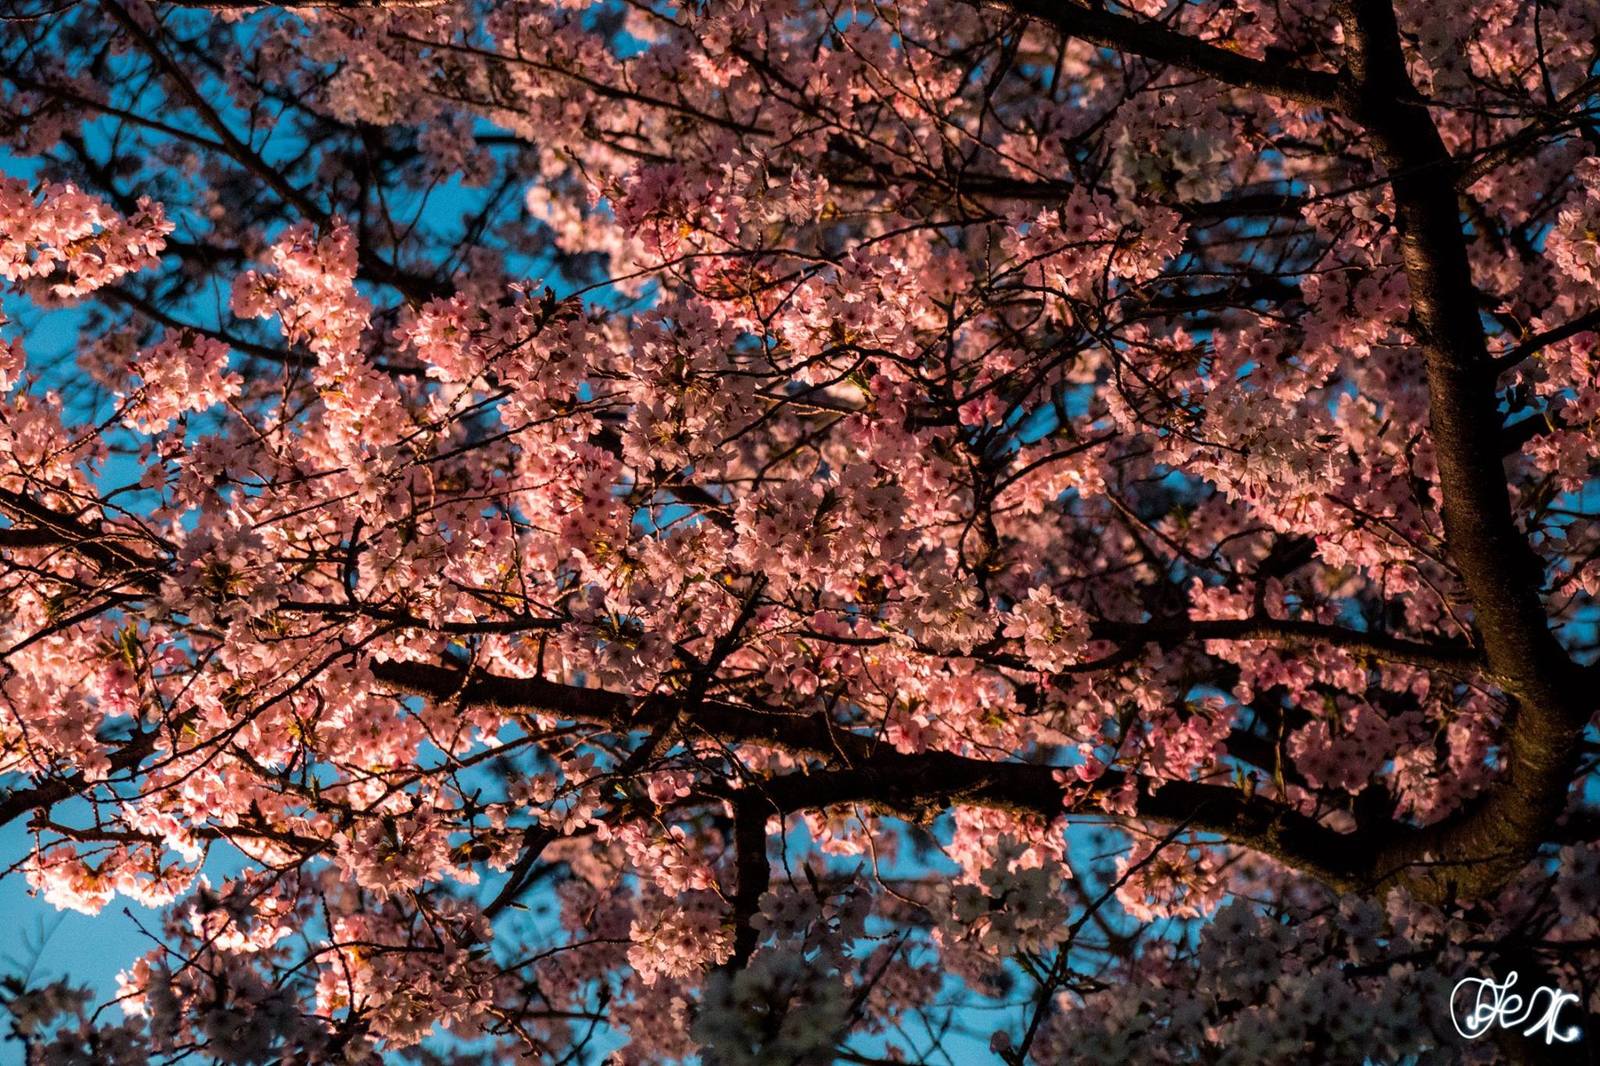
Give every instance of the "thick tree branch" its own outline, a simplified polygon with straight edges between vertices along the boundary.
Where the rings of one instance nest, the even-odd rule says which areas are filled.
[[[0,513],[28,525],[4,530],[0,548],[34,548],[56,543],[68,546],[97,565],[105,573],[114,574],[130,583],[153,587],[157,565],[126,545],[133,537],[125,530],[109,531],[103,527],[91,527],[77,518],[59,513],[20,493],[0,488]]]
[[[1497,375],[1517,366],[1546,347],[1586,332],[1600,330],[1600,309],[1596,309],[1559,326],[1531,336],[1494,359],[1494,368]]]
[[[1087,797],[1071,797],[1056,777],[1057,767],[1017,762],[996,762],[937,752],[902,754],[821,715],[760,709],[703,697],[637,697],[532,678],[506,678],[423,663],[388,661],[372,663],[374,678],[401,691],[434,700],[485,705],[518,712],[538,711],[625,732],[677,724],[729,745],[758,744],[827,763],[833,770],[761,785],[763,802],[782,812],[847,803],[870,803],[912,818],[928,817],[956,803],[992,807],[1054,818]],[[1136,818],[1170,826],[1186,819],[1197,829],[1266,854],[1335,886],[1349,887],[1371,882],[1380,873],[1356,859],[1355,840],[1279,804],[1232,787],[1207,783],[1138,781]],[[1477,659],[1465,645],[1431,645],[1315,623],[1265,619],[1238,619],[1169,623],[1095,623],[1100,637],[1134,643],[1191,640],[1257,640],[1291,644],[1323,643],[1377,658],[1453,673],[1471,672]],[[9,492],[0,498],[0,508],[37,525],[17,532],[18,547],[69,546],[108,571],[152,586],[161,567],[83,524]],[[10,813],[66,797],[74,789],[45,785]],[[1097,791],[1123,787],[1124,776],[1112,770],[1095,782]],[[546,841],[528,841],[523,854],[529,865]]]
[[[1072,813],[1068,802],[1098,815],[1082,793],[1069,794],[1051,766],[1017,762],[996,762],[939,752],[901,753],[818,715],[770,713],[721,701],[703,700],[682,725],[728,745],[755,744],[822,761],[834,769],[779,778],[752,785],[768,809],[782,813],[853,803],[871,804],[912,819],[925,819],[957,804],[988,807],[1050,818]],[[1260,852],[1335,886],[1348,889],[1368,879],[1357,840],[1272,801],[1229,786],[1196,782],[1139,780],[1136,819],[1169,825],[1187,820],[1194,828]],[[423,663],[390,662],[372,663],[374,678],[403,692],[431,699],[490,706],[507,711],[549,713],[618,730],[646,730],[681,710],[671,698],[639,699],[597,689],[579,688],[536,678],[507,678]],[[1095,791],[1113,791],[1125,785],[1125,776],[1112,770],[1095,782]]]
[[[1111,13],[1098,6],[1092,8],[1063,0],[988,0],[995,5],[1052,26],[1063,34],[1107,48],[1217,79],[1221,82],[1320,107],[1333,107],[1338,99],[1338,81],[1334,75],[1253,59],[1169,29],[1159,23]]]
[[[1479,654],[1465,644],[1454,642],[1426,643],[1309,621],[1251,618],[1165,622],[1126,623],[1096,620],[1091,628],[1096,638],[1169,644],[1184,640],[1219,641],[1255,641],[1282,646],[1324,644],[1372,659],[1415,666],[1459,677],[1475,673],[1481,664]]]
[[[759,942],[759,932],[752,923],[759,910],[760,899],[770,885],[771,871],[767,853],[766,825],[772,807],[761,798],[742,792],[734,801],[735,884],[732,911],[734,934],[733,952],[728,964],[730,969],[743,969]]]
[[[49,529],[8,527],[0,530],[0,549],[29,549],[62,545],[64,538],[59,534]]]
[[[0,826],[6,825],[17,818],[32,811],[48,809],[94,786],[96,782],[79,772],[56,777],[36,776],[32,785],[0,794]],[[113,773],[133,770],[153,751],[158,732],[152,729],[137,734],[109,756],[110,768]]]
[[[1477,804],[1440,825],[1393,842],[1379,859],[1380,876],[1401,878],[1434,899],[1482,897],[1497,890],[1532,856],[1559,816],[1575,769],[1579,735],[1594,706],[1580,691],[1576,670],[1551,632],[1539,594],[1543,568],[1514,522],[1502,460],[1502,441],[1495,389],[1496,365],[1490,356],[1479,317],[1456,195],[1456,164],[1409,78],[1389,0],[1340,0],[1338,8],[1346,34],[1348,79],[1341,108],[1365,126],[1391,179],[1418,340],[1423,350],[1429,391],[1430,427],[1439,472],[1447,550],[1470,596],[1490,674],[1516,701],[1506,729],[1506,769]]]

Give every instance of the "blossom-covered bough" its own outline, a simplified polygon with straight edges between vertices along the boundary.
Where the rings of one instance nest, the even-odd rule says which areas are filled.
[[[1558,1026],[1584,1025],[1600,979],[1600,810],[1593,806],[1600,534],[1591,484],[1600,450],[1600,10],[1587,0],[805,3],[793,0],[328,2],[300,7],[82,0],[8,7],[0,55],[0,274],[10,283],[0,373],[0,819],[30,843],[5,860],[52,904],[96,913],[119,896],[166,909],[163,947],[127,965],[116,1012],[58,985],[0,985],[17,1036],[37,1062],[230,1061],[873,1062],[987,1055],[1006,1062],[1540,1061],[1551,1049],[1509,1029],[1469,1044],[1448,1015],[1456,981],[1505,975],[1579,995]]]

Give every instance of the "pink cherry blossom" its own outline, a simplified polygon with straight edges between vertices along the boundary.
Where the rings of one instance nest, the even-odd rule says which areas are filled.
[[[1546,985],[1596,987],[1596,598],[1599,594],[1600,160],[1592,115],[1600,13],[1582,0],[1322,3],[739,2],[599,6],[564,0],[398,1],[281,8],[107,0],[21,13],[0,50],[0,811],[19,888],[89,916],[141,905],[160,944],[120,962],[120,1017],[63,981],[0,981],[0,1001],[30,1062],[451,1060],[653,1063],[960,1060],[978,1039],[1003,1063],[1473,1061],[1541,1050],[1462,1043],[1448,1016],[1449,988],[1512,959]]]

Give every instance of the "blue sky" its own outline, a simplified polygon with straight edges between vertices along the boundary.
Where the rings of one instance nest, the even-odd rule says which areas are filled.
[[[118,895],[97,917],[61,910],[32,894],[21,872],[0,877],[0,963],[8,973],[27,974],[33,984],[60,977],[89,986],[103,1003],[115,997],[117,973],[152,948],[161,931],[161,913]],[[0,305],[13,320],[4,328],[7,336],[23,338],[32,370],[49,365],[48,383],[62,385],[74,374],[74,356],[82,314],[71,307],[42,311],[14,295],[0,293]],[[931,1061],[961,1063],[993,1061],[986,1038],[1000,1019],[990,1011],[976,1011],[961,1018],[978,1036],[948,1033],[943,1042],[945,1055],[935,1055]],[[474,206],[475,193],[453,184],[435,192],[426,209],[430,218],[445,227]],[[32,836],[24,819],[0,828],[0,871],[24,858],[32,849]],[[123,484],[138,478],[130,460],[113,458],[101,475],[106,484]],[[0,173],[33,181],[38,166],[0,151]],[[238,861],[220,844],[204,867],[218,882]],[[22,1047],[0,1038],[0,1066],[22,1066]],[[186,310],[198,324],[214,319],[215,313],[199,307]],[[528,275],[556,274],[545,264],[523,264]],[[553,276],[551,282],[561,296],[574,287]],[[910,874],[925,864],[901,863],[895,873]],[[805,830],[794,831],[794,849],[804,850]],[[882,1049],[870,1040],[857,1040],[855,1045],[870,1052]],[[601,1039],[591,1046],[607,1050],[618,1041]],[[83,821],[76,812],[67,807],[63,821]],[[173,216],[182,233],[186,220],[177,212]],[[112,1006],[109,1021],[119,1020],[120,1010]],[[491,897],[498,884],[487,885],[485,898]],[[605,292],[589,297],[605,299]]]

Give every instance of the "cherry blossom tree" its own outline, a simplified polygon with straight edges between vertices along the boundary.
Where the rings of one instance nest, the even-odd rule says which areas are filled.
[[[1599,695],[1600,8],[1588,0],[1134,0],[557,2],[338,0],[293,8],[136,0],[13,0],[0,46],[0,275],[9,284],[0,369],[0,821],[27,830],[10,869],[52,904],[94,914],[125,899],[164,909],[161,946],[127,962],[114,1010],[65,985],[6,980],[0,994],[32,1062],[878,1062],[987,1052],[1003,1063],[1549,1061],[1544,1034],[1458,1035],[1448,1002],[1457,979],[1510,973],[1575,994],[1557,1029],[1582,1029],[1600,1000]]]

